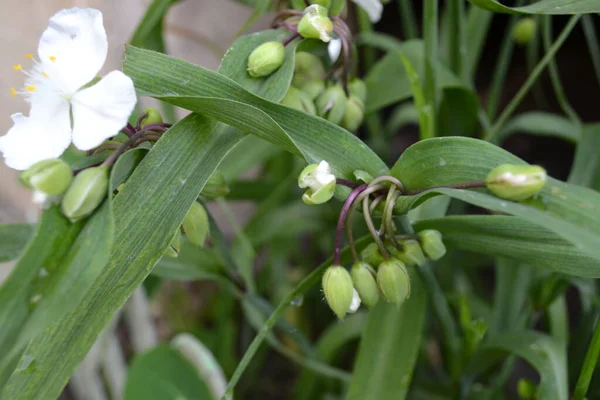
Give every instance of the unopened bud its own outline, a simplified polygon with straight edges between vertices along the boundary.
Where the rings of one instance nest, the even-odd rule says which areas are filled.
[[[419,266],[423,266],[427,261],[420,244],[417,240],[409,239],[401,242],[402,250],[394,249],[393,256],[401,260],[405,265],[410,266],[418,265]]]
[[[512,36],[514,41],[520,45],[524,45],[531,41],[536,34],[537,26],[535,19],[531,17],[524,17],[517,22],[514,27],[512,31]]]
[[[314,4],[319,5],[323,7],[328,8],[331,6],[331,0],[309,0],[310,4]]]
[[[333,31],[333,23],[328,16],[328,9],[317,4],[313,4],[304,10],[304,14],[298,25],[298,33],[306,38],[319,39],[326,43],[332,39],[330,35]]]
[[[446,248],[443,242],[442,238],[442,234],[436,230],[429,229],[427,230],[423,230],[418,233],[420,240],[421,245],[424,252],[427,257],[432,260],[437,260],[443,257],[446,252]]]
[[[180,230],[178,229],[172,239],[170,243],[165,252],[165,256],[172,258],[177,258],[179,255],[181,247],[181,235],[182,237]]]
[[[379,289],[374,276],[375,272],[371,266],[364,262],[358,262],[353,265],[351,271],[351,275],[354,286],[364,304],[369,307],[375,306],[379,300]]]
[[[371,243],[362,250],[360,255],[364,262],[372,266],[377,266],[381,264],[384,259],[381,253],[377,244],[375,243]]]
[[[399,307],[410,295],[410,279],[405,265],[400,260],[393,258],[383,261],[380,265],[377,272],[377,283],[387,301]]]
[[[322,280],[322,286],[327,302],[329,306],[339,319],[343,318],[349,310],[353,299],[353,285],[351,276],[344,267],[338,265],[329,267],[325,273]]]
[[[247,70],[250,76],[255,77],[262,77],[270,75],[282,65],[285,58],[285,48],[282,43],[275,41],[269,41],[257,47],[249,56],[248,61]]]
[[[533,399],[537,398],[537,388],[536,384],[532,381],[527,379],[519,379],[517,386],[517,391],[521,399]]]
[[[320,95],[325,91],[325,82],[321,80],[314,80],[306,83],[299,89],[303,92],[313,101]]]
[[[63,161],[59,159],[52,159],[38,162],[22,173],[20,177],[21,182],[28,187],[36,190],[50,196],[58,196],[65,192],[73,180],[73,175],[70,167]]]
[[[147,115],[142,119],[141,124],[142,129],[145,125],[153,124],[162,123],[163,119],[161,113],[155,108],[151,107],[147,107],[143,112]]]
[[[320,58],[309,52],[300,51],[295,54],[295,64],[294,75],[292,81],[292,85],[301,88],[310,81],[323,81],[326,74],[325,68]]]
[[[206,197],[210,199],[226,196],[230,191],[224,176],[222,172],[216,170],[210,177],[202,190],[201,194]]]
[[[335,85],[325,90],[317,99],[316,102],[317,114],[323,118],[328,120],[334,124],[339,125],[343,118],[346,106],[347,98],[343,88],[339,85]]]
[[[541,166],[517,165],[503,164],[493,169],[487,176],[485,181],[487,188],[500,198],[517,201],[524,200],[540,192],[543,188],[547,179],[546,171]]]
[[[183,221],[182,228],[185,234],[191,243],[197,246],[203,246],[205,240],[209,232],[209,222],[208,215],[204,207],[198,202],[194,202],[188,212]]]
[[[319,204],[326,202],[332,198],[335,192],[336,180],[335,176],[332,174],[329,164],[325,161],[319,162],[321,163],[308,165],[300,174],[298,180],[299,187],[308,189],[303,195],[302,199],[305,203],[310,205]]]
[[[89,215],[102,203],[107,196],[109,180],[107,167],[101,166],[89,168],[82,171],[74,178],[62,201],[61,207],[63,214],[72,221],[76,221]]]
[[[342,120],[341,126],[351,132],[355,131],[359,128],[363,121],[364,117],[364,104],[355,96],[351,96],[346,103]]]
[[[307,94],[300,90],[292,86],[290,86],[287,93],[281,101],[280,103],[297,109],[316,116],[316,110],[313,102],[311,98]]]
[[[349,92],[351,96],[356,96],[363,104],[366,100],[367,94],[367,88],[365,83],[362,79],[355,78],[350,81],[348,86]]]

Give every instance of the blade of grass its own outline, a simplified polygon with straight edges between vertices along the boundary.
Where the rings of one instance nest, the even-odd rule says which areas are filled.
[[[582,25],[584,33],[594,68],[595,74],[600,86],[600,44],[596,32],[596,28],[592,16],[588,15],[584,15],[582,18]]]
[[[436,122],[437,108],[437,70],[436,66],[438,57],[438,0],[424,0],[423,5],[423,27],[425,60],[425,68],[423,84],[423,89],[427,111],[433,115],[428,132],[421,132],[421,138],[428,138],[435,137],[437,132]]]
[[[398,0],[397,4],[402,21],[402,25],[403,35],[405,40],[416,38],[418,37],[418,25],[414,9],[412,0]]]
[[[585,357],[578,381],[577,382],[573,396],[573,400],[583,400],[586,394],[598,359],[600,355],[600,319],[597,318],[596,325],[592,339]]]
[[[464,0],[449,0],[447,4],[450,28],[449,32],[450,60],[450,68],[463,82],[468,83],[468,76],[464,61],[466,57],[465,28],[465,15]]]

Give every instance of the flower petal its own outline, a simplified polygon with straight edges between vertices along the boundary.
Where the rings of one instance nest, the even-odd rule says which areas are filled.
[[[12,115],[14,125],[5,136],[0,137],[0,151],[3,155],[7,166],[17,170],[24,170],[36,163],[47,159],[58,158],[69,146],[71,137],[68,120],[60,122],[60,119],[50,120],[46,120],[26,117],[19,113]],[[68,113],[62,115],[68,115]]]
[[[77,8],[61,10],[50,19],[48,27],[41,36],[38,47],[38,53],[44,71],[58,88],[64,93],[72,94],[90,81],[96,76],[106,60],[108,45],[106,33],[104,29],[102,13],[98,10],[87,8],[83,9]]]
[[[356,4],[364,10],[368,15],[371,22],[374,23],[378,22],[381,18],[382,13],[383,9],[383,5],[380,0],[351,0]]]
[[[78,92],[72,97],[73,135],[73,144],[81,150],[90,150],[99,145],[105,140],[117,134],[127,124],[128,119],[136,104],[136,95],[132,80],[120,71],[113,71],[96,84]]]
[[[340,55],[342,47],[342,43],[341,39],[337,38],[336,39],[332,39],[329,43],[327,48],[330,59],[332,63],[335,63],[338,59]]]

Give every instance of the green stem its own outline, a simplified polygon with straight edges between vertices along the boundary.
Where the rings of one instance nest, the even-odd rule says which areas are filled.
[[[452,70],[465,84],[468,80],[464,63],[466,49],[464,23],[465,17],[464,0],[448,0],[447,4],[448,10],[450,30],[449,28],[450,66]]]
[[[514,112],[521,103],[542,72],[554,57],[577,23],[581,15],[573,15],[569,20],[566,26],[539,63],[523,85],[511,101],[504,110],[491,129],[486,135],[486,139],[489,141],[493,140],[508,119]]]
[[[586,394],[598,359],[600,355],[600,320],[597,320],[595,329],[587,352],[584,361],[575,389],[573,396],[573,400],[583,400]]]
[[[405,40],[409,39],[418,38],[418,26],[416,18],[412,0],[398,0],[398,7],[402,21],[402,25],[403,35]]]
[[[556,60],[552,59],[548,67],[554,92],[557,100],[560,106],[563,111],[575,125],[580,126],[581,122],[580,118],[570,104],[568,100],[562,84],[561,82]],[[552,17],[548,15],[543,18],[543,42],[545,51],[548,51],[550,47],[552,36]]]
[[[595,24],[591,15],[584,15],[582,18],[582,24],[588,47],[594,68],[595,73],[597,80],[600,86],[600,46],[596,32]]]
[[[526,60],[527,72],[528,74],[532,72],[539,60],[540,39],[540,35],[536,33],[527,44],[526,53]],[[544,95],[542,85],[538,82],[533,86],[532,91],[537,106],[542,109],[548,108],[548,103]],[[533,17],[537,26],[541,26],[541,15],[536,15],[531,17]]]
[[[485,42],[494,13],[490,11],[484,10],[472,4],[471,4],[467,14],[466,35],[466,48],[467,46],[465,65],[466,73],[471,81],[475,80],[477,69]]]
[[[422,137],[432,138],[436,136],[437,114],[437,70],[438,44],[438,0],[424,0],[423,14],[423,29],[424,41],[425,63],[425,69],[423,85],[423,90],[425,98],[425,104],[429,111],[433,116],[429,128],[429,132],[422,133]]]

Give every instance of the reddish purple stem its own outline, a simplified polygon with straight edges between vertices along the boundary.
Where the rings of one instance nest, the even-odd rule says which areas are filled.
[[[336,183],[350,188],[353,189],[359,186],[359,185],[351,181],[339,178],[336,178]]]
[[[355,199],[359,196],[361,192],[365,190],[368,186],[367,184],[363,184],[353,189],[353,190],[348,196],[344,203],[344,204],[340,213],[336,230],[335,245],[333,261],[333,265],[340,265],[343,230],[347,215]]]

